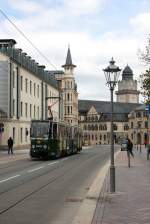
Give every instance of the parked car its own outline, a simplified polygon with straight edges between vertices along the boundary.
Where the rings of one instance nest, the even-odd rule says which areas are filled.
[[[121,144],[121,151],[127,151],[127,146],[128,140],[126,139],[124,139]]]

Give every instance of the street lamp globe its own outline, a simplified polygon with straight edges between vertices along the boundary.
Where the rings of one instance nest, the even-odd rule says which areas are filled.
[[[115,60],[114,62],[113,56],[111,60],[109,63],[110,63],[109,66],[108,66],[104,69],[103,69],[105,76],[106,80],[106,84],[111,88],[109,89],[113,88],[114,89],[116,85],[116,84],[118,81],[121,69],[115,65]]]

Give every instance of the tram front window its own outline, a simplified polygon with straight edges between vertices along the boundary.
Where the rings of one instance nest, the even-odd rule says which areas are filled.
[[[31,137],[34,138],[48,138],[49,127],[49,123],[47,122],[32,122],[31,129]]]

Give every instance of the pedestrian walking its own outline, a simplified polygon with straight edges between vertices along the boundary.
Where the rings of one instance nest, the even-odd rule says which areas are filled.
[[[8,142],[8,154],[10,154],[10,151],[12,155],[13,153],[13,141],[12,137],[9,137],[7,144]]]
[[[147,142],[146,138],[144,142],[145,148],[147,147]]]
[[[133,151],[133,143],[132,142],[128,137],[127,142],[127,152],[129,152],[134,159],[134,155],[132,149]]]

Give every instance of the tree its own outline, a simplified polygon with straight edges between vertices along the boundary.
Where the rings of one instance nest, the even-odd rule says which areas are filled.
[[[142,92],[141,90],[141,92],[145,100],[145,103],[150,103],[150,68],[148,69],[144,72],[144,73],[140,75],[141,87]],[[149,35],[148,43],[145,49],[145,52],[140,52],[140,60],[141,60],[147,64],[149,67],[150,65],[150,37]]]
[[[145,103],[150,103],[150,67],[149,69],[145,71],[146,72],[140,75],[141,85],[141,92],[145,100],[144,99]]]

